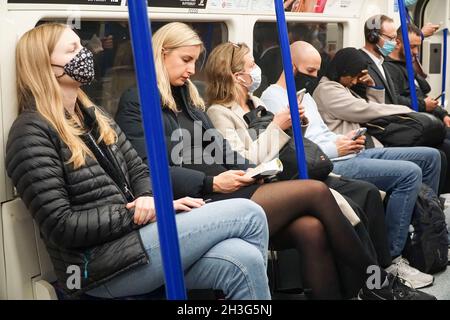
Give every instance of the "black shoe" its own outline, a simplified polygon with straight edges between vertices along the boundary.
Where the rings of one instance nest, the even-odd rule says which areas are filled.
[[[369,289],[365,286],[361,289],[358,295],[358,300],[437,300],[434,296],[430,295],[418,290],[410,288],[410,287],[402,283],[401,279],[391,274],[387,276],[387,283],[380,289]]]

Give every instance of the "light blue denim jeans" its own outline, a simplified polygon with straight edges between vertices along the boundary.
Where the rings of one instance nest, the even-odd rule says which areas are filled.
[[[410,148],[396,148],[370,149],[363,152],[356,157],[351,159],[334,163],[334,173],[350,178],[364,180],[373,184],[390,195],[386,213],[386,222],[392,258],[402,254],[407,238],[414,208],[421,185],[425,183],[437,193],[438,189],[441,166],[440,153],[436,149],[421,147],[412,147]]]
[[[267,300],[271,298],[268,284],[267,271],[267,258],[269,233],[265,213],[261,207],[249,200],[235,199],[213,203],[187,213],[177,214],[176,219],[183,267],[185,274],[185,281],[187,289],[205,289],[222,290],[228,300]],[[150,258],[150,263],[123,274],[95,289],[88,292],[89,295],[102,298],[117,298],[145,294],[153,291],[164,285],[162,262],[156,222],[139,230],[145,248]]]

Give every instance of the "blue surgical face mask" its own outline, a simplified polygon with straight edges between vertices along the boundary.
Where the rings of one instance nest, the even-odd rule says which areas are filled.
[[[380,47],[378,44],[377,46],[381,54],[385,57],[389,56],[395,49],[396,45],[396,41],[389,41],[385,40],[384,43],[383,47]]]
[[[405,4],[406,7],[410,7],[415,5],[417,4],[417,0],[404,0]]]

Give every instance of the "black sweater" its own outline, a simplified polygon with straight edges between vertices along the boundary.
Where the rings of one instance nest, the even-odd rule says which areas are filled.
[[[385,68],[389,73],[393,81],[398,100],[398,104],[405,105],[412,108],[412,101],[410,95],[410,89],[406,64],[404,61],[395,60],[388,57],[385,60],[384,64]],[[431,87],[428,82],[424,78],[417,74],[415,74],[417,96],[419,105],[419,112],[427,112],[425,100],[427,96],[431,91]],[[430,113],[442,120],[448,115],[448,112],[440,106]]]

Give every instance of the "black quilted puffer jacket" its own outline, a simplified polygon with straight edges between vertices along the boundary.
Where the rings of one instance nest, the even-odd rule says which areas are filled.
[[[139,227],[133,223],[133,210],[126,210],[127,200],[123,192],[95,159],[88,157],[84,166],[75,170],[72,164],[66,164],[72,154],[52,126],[31,107],[18,117],[11,128],[6,149],[6,162],[7,172],[38,226],[51,258],[61,287],[71,295],[75,296],[94,288],[116,276],[131,269],[149,262],[138,231]],[[149,171],[118,126],[113,124],[118,136],[118,142],[110,147],[135,197],[151,194]],[[66,283],[71,274],[66,273],[68,266],[77,265],[81,271],[81,289],[68,290]],[[86,117],[91,117],[92,123],[96,124],[94,109],[90,108],[84,111]]]

